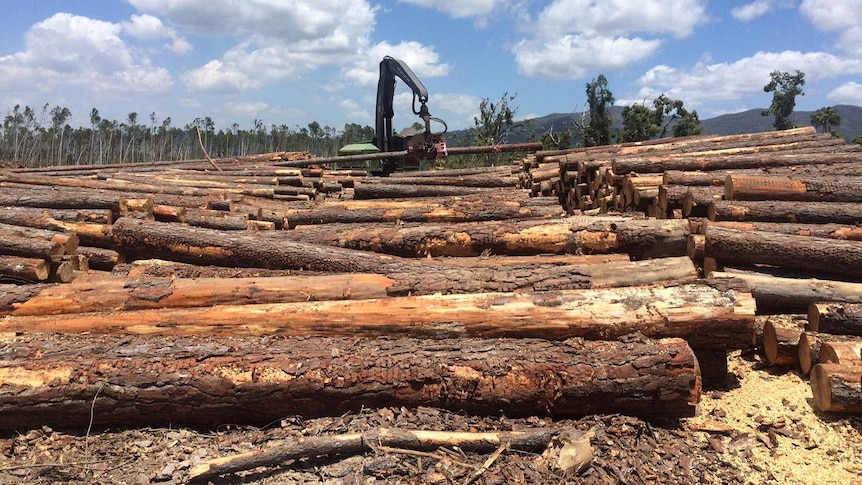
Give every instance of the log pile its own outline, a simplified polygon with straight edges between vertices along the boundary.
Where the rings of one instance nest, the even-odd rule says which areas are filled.
[[[762,347],[774,365],[802,365],[801,348],[809,339],[819,343],[808,359],[817,404],[835,401],[830,410],[854,411],[852,382],[841,387],[828,365],[846,365],[849,353],[806,326],[790,329],[755,314],[806,314],[810,306],[862,303],[862,247],[852,174],[860,152],[806,129],[780,132],[722,137],[692,137],[530,155],[518,163],[501,167],[398,173],[384,179],[362,171],[318,167],[306,156],[280,153],[248,159],[0,171],[0,329],[7,337],[0,371],[0,415],[15,416],[2,429],[53,423],[62,415],[78,427],[95,411],[99,425],[269,421],[286,412],[311,416],[381,406],[435,406],[469,412],[565,416],[596,412],[681,416],[693,414],[703,384],[726,378],[728,350]],[[729,208],[718,204],[729,194],[754,199],[729,203],[768,204],[777,212],[829,204],[830,217],[726,218]],[[847,176],[841,186],[818,183],[806,169],[829,165]],[[55,264],[74,260],[70,278],[51,277]],[[781,284],[788,275],[763,274],[767,267],[796,273],[798,286]],[[782,182],[762,180],[764,166],[781,174]],[[805,178],[783,171],[795,166]]]

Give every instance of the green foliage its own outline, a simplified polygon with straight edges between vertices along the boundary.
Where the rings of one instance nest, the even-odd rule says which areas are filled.
[[[833,127],[840,125],[842,120],[841,117],[833,107],[824,107],[817,110],[811,117],[811,124],[817,129],[822,128],[824,133],[832,133],[833,135],[837,135],[837,133],[833,131]]]
[[[633,142],[647,140],[658,134],[661,130],[660,126],[655,123],[655,119],[654,112],[644,105],[636,104],[624,108],[622,113],[623,119],[623,126],[622,130],[618,135],[618,142]]]
[[[773,98],[770,107],[762,112],[762,116],[774,115],[775,118],[773,124],[776,130],[785,130],[793,128],[790,118],[796,103],[796,96],[805,95],[801,88],[805,84],[804,73],[798,70],[793,74],[776,70],[770,73],[771,81],[763,87],[764,91],[773,93]]]
[[[862,135],[855,137],[852,141],[852,143],[862,145]]]
[[[571,127],[567,126],[557,133],[554,133],[553,129],[547,131],[541,135],[540,140],[543,146],[543,150],[565,150],[573,147],[572,140],[574,133]]]
[[[684,106],[684,102],[680,100],[673,100],[662,94],[654,100],[652,110],[644,105],[633,105],[623,109],[623,128],[618,137],[618,142],[630,142],[647,140],[655,137],[662,138],[667,134],[668,129],[672,126],[673,136],[689,136],[702,133],[702,128],[696,111],[689,112]]]
[[[587,101],[589,108],[589,123],[584,127],[582,135],[585,146],[592,146],[609,145],[611,142],[611,132],[612,120],[609,108],[613,105],[615,100],[612,92],[608,89],[607,80],[603,74],[586,85],[586,91]]]
[[[474,117],[474,128],[473,128],[475,144],[480,146],[504,143],[509,130],[513,124],[513,118],[517,110],[510,107],[510,103],[517,97],[517,93],[511,96],[506,91],[496,102],[492,102],[489,98],[484,98],[479,105],[480,113],[479,117]]]

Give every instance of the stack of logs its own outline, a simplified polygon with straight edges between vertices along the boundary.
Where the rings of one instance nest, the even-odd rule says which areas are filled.
[[[77,249],[64,249],[58,260],[78,258],[73,280],[63,286],[7,269],[0,270],[0,328],[7,336],[0,377],[0,429],[57,426],[191,424],[226,422],[266,423],[290,413],[311,417],[371,407],[429,405],[470,412],[564,416],[598,412],[672,416],[692,415],[704,382],[720,382],[727,374],[727,352],[765,342],[767,325],[758,326],[758,314],[807,312],[780,302],[790,299],[771,274],[767,283],[752,282],[752,270],[778,269],[819,278],[820,300],[841,304],[860,300],[860,237],[851,201],[789,202],[796,212],[815,203],[843,206],[852,219],[804,221],[809,226],[739,226],[705,220],[672,204],[658,212],[655,201],[672,192],[665,179],[674,169],[735,169],[742,159],[784,160],[771,166],[826,160],[847,175],[855,163],[832,158],[860,153],[807,130],[737,136],[684,138],[579,150],[564,154],[538,153],[510,166],[406,173],[380,178],[361,171],[310,166],[306,156],[283,153],[233,160],[7,170],[0,173],[0,223],[28,242],[77,237]],[[752,189],[724,173],[732,198]],[[46,256],[0,249],[0,261]],[[636,178],[625,163],[651,163]],[[718,205],[710,214],[728,212]]]

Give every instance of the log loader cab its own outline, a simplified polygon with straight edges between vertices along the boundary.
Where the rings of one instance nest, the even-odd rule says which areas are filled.
[[[447,129],[446,123],[440,119],[431,116],[427,107],[428,95],[427,89],[404,62],[386,55],[380,63],[380,74],[378,83],[375,124],[375,138],[368,142],[347,145],[339,150],[339,155],[356,155],[369,154],[369,159],[373,159],[373,154],[405,151],[405,155],[395,158],[390,157],[380,160],[380,172],[387,175],[398,170],[417,170],[422,159],[433,159],[446,154],[445,133]],[[412,134],[393,133],[392,120],[394,116],[393,103],[396,81],[395,76],[402,79],[413,91],[413,112],[423,120],[424,132]],[[443,133],[433,134],[430,126],[432,120],[444,125]],[[420,105],[416,109],[417,99]]]

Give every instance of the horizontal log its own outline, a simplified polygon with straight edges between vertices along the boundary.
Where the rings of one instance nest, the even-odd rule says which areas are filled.
[[[842,303],[823,301],[816,301],[811,303],[808,308],[808,320],[812,331],[833,334],[862,336],[862,303]]]
[[[843,341],[826,341],[822,343],[819,354],[819,363],[832,363],[841,365],[845,367],[858,367],[862,368],[862,354],[859,353],[862,348],[862,338],[852,341],[847,340]]]
[[[780,200],[803,201],[836,202],[851,202],[858,203],[862,202],[862,179],[857,178],[821,179],[803,178],[805,179],[776,176],[764,176],[728,174],[726,178],[724,187],[726,200]]]
[[[777,222],[749,222],[727,221],[703,221],[699,229],[700,233],[705,233],[710,226],[729,228],[744,231],[749,230],[770,232],[793,235],[862,241],[862,227],[834,224],[812,224]]]
[[[408,185],[400,184],[370,183],[364,182],[354,186],[354,199],[359,200],[369,199],[392,198],[431,197],[453,196],[480,195],[493,199],[495,193],[501,190],[478,187],[469,187],[461,186],[416,184]]]
[[[774,320],[770,319],[765,322],[763,330],[764,353],[769,364],[776,366],[785,366],[790,365],[795,366],[799,364],[799,341],[804,329],[796,326],[787,326]]]
[[[852,225],[862,223],[862,203],[826,202],[807,202],[803,204],[791,201],[715,201],[710,204],[708,211],[708,219],[715,221],[755,221],[824,224],[828,223]]]
[[[837,364],[830,364],[818,364],[813,367],[810,377],[810,384],[815,404],[820,411],[858,414],[862,413],[862,373],[862,367],[848,367]]]
[[[576,253],[597,254],[613,252],[625,253],[637,258],[673,256],[683,255],[688,229],[683,221],[638,220],[624,217],[594,217],[574,216],[560,219],[517,221],[491,221],[476,223],[445,224],[385,225],[370,226],[365,224],[300,226],[293,231],[280,236],[287,239],[390,254],[407,257],[426,256],[476,256],[483,254],[530,255],[544,253]]]
[[[624,413],[630,415],[676,417],[693,415],[702,390],[695,357],[683,339],[588,342],[576,339],[561,343],[537,339],[497,340],[352,339],[308,338],[287,339],[280,337],[219,339],[208,336],[166,339],[153,336],[124,336],[47,336],[19,336],[4,342],[6,359],[0,360],[0,430],[23,430],[46,426],[81,429],[90,425],[116,427],[182,425],[216,425],[222,423],[267,424],[289,413],[303,417],[334,416],[369,408],[430,406],[482,415],[530,416],[580,416],[592,413]]]
[[[713,272],[708,275],[712,278],[735,278],[743,280],[749,285],[751,292],[757,303],[757,313],[796,313],[803,314],[807,313],[811,302],[826,301],[856,303],[862,303],[862,283],[856,283],[808,278],[804,279],[778,277],[762,274],[729,273],[723,272]]]
[[[27,258],[40,259],[55,262],[60,261],[65,253],[65,249],[64,245],[53,241],[27,237],[23,236],[5,235],[0,238],[0,255],[7,256],[15,256]]]
[[[745,263],[771,265],[788,268],[822,272],[831,274],[858,277],[862,272],[862,242],[808,237],[756,231],[743,231],[715,226],[706,226],[704,255],[715,259],[723,263]]]
[[[49,266],[45,259],[37,258],[28,258],[12,256],[6,256],[0,255],[0,280],[8,280],[34,282],[46,280],[49,275]],[[1,315],[3,310],[0,310]]]
[[[799,356],[800,370],[806,377],[810,372],[814,365],[820,363],[820,351],[824,343],[835,342],[859,342],[861,338],[853,336],[838,335],[810,332],[811,331],[801,334],[799,342]]]
[[[304,336],[419,335],[436,338],[459,337],[513,337],[557,339],[580,337],[591,339],[610,339],[639,331],[650,337],[680,337],[689,340],[692,346],[710,348],[748,348],[754,341],[754,302],[749,293],[732,286],[734,282],[715,283],[706,281],[667,287],[634,287],[531,293],[489,293],[454,295],[435,295],[364,300],[222,306],[124,312],[122,320],[113,313],[74,314],[50,316],[6,316],[0,323],[0,332],[92,332],[179,335],[269,335]]]
[[[62,209],[109,209],[115,214],[124,214],[128,212],[127,200],[122,194],[108,192],[104,193],[93,190],[84,190],[62,187],[55,187],[50,190],[35,190],[31,187],[23,188],[4,186],[0,192],[0,207],[16,207]]]

